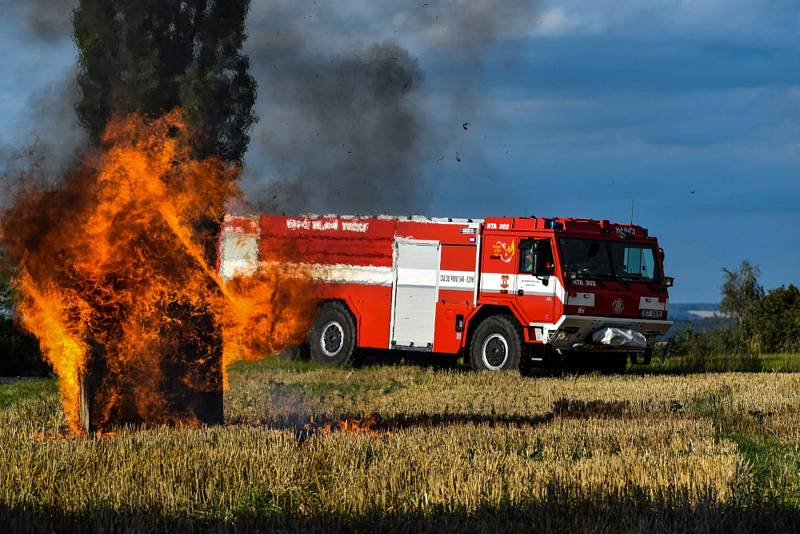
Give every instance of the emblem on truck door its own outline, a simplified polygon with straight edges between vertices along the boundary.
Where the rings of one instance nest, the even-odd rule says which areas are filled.
[[[619,298],[615,298],[612,304],[612,309],[615,314],[620,315],[624,310],[624,303],[623,299]]]
[[[505,263],[511,263],[515,254],[515,245],[513,239],[510,244],[502,241],[498,241],[493,245],[491,259],[499,259]]]

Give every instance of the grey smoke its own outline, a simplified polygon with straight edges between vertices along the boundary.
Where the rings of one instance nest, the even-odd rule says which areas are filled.
[[[75,80],[75,67],[64,72],[62,78],[32,93],[27,99],[25,121],[30,127],[30,131],[24,134],[23,139],[16,139],[14,145],[8,143],[0,148],[0,208],[8,201],[15,186],[20,185],[17,178],[25,176],[31,186],[33,182],[46,185],[43,181],[53,181],[76,161],[87,142],[86,134],[78,122],[74,109],[78,96],[78,89]]]
[[[273,63],[279,72],[262,91],[261,96],[274,108],[268,113],[272,121],[283,114],[283,119],[268,123],[251,150],[265,150],[274,166],[285,176],[298,178],[273,182],[264,195],[275,208],[292,211],[314,207],[318,209],[362,213],[381,207],[385,210],[406,210],[426,185],[418,174],[426,149],[421,142],[426,129],[426,120],[419,112],[414,93],[422,82],[422,73],[407,51],[396,44],[387,42],[341,58],[332,59],[322,56],[285,56]]]
[[[8,13],[14,13],[18,19],[23,21],[32,37],[48,42],[54,42],[71,36],[72,29],[71,22],[71,13],[77,5],[78,0],[4,0],[0,5]]]
[[[76,66],[72,65],[51,70],[54,74],[50,81],[33,89],[27,96],[18,118],[20,129],[9,133],[0,151],[0,169],[5,187],[10,176],[26,173],[35,167],[35,175],[39,178],[57,173],[73,162],[78,150],[85,142],[84,132],[78,123],[74,108],[78,98],[77,88],[75,84]],[[73,45],[70,41],[72,32],[71,13],[77,5],[78,0],[0,0],[0,9],[19,24],[19,38],[24,39],[24,46],[36,48],[45,55],[50,51]],[[30,90],[31,81],[27,79],[19,79],[16,85]],[[7,191],[0,191],[0,202],[7,200]],[[17,75],[22,78],[30,73],[23,72]]]
[[[437,162],[464,160],[456,165],[481,165],[480,127],[492,118],[480,86],[491,47],[525,35],[537,22],[537,2],[520,0],[427,0],[421,3],[404,0],[252,0],[246,49],[252,60],[252,71],[259,83],[257,110],[260,117],[247,158],[246,186],[255,194],[260,208],[278,211],[389,213],[426,212],[427,202],[435,192]],[[64,165],[72,156],[75,147],[85,141],[74,117],[75,94],[68,80],[59,81],[30,97],[30,125],[39,150],[51,155],[54,165]],[[0,0],[0,7],[24,23],[30,42],[44,47],[61,43],[71,35],[71,14],[78,0]],[[448,88],[433,86],[416,58],[422,58],[428,68],[448,68]],[[503,59],[513,64],[514,47],[507,47]],[[474,124],[467,133],[460,127],[466,120]]]
[[[346,3],[331,1],[253,1],[248,27],[250,38],[247,47],[260,88],[257,110],[262,120],[255,131],[248,158],[248,185],[258,199],[258,208],[285,212],[396,213],[425,212],[430,199],[436,191],[435,162],[456,154],[473,164],[481,163],[480,146],[462,147],[453,139],[458,133],[464,138],[463,122],[490,114],[480,89],[488,50],[499,42],[522,36],[537,23],[533,2],[493,0],[432,0],[426,3],[356,0]],[[445,90],[428,88],[416,56],[449,68],[450,86]]]
[[[77,116],[74,110],[80,95],[76,81],[77,67],[73,67],[65,70],[60,79],[35,92],[29,97],[27,107],[31,121],[38,135],[52,144],[54,153],[58,160],[62,161],[71,156],[79,147],[84,145],[86,140],[85,132],[79,123]]]

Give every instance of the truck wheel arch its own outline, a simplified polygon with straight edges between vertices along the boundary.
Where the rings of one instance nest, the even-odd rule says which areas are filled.
[[[362,323],[361,315],[357,307],[349,296],[345,296],[344,298],[320,298],[317,300],[312,321],[323,307],[332,303],[337,303],[345,308],[351,316],[354,322],[356,329],[357,337],[356,341],[358,341],[359,328]]]
[[[476,371],[504,371],[508,370],[519,371],[523,353],[523,342],[521,330],[517,319],[511,314],[497,314],[488,316],[478,324],[465,356],[465,361],[468,354],[470,367]]]
[[[468,316],[465,322],[465,330],[462,339],[462,349],[468,349],[475,331],[477,327],[481,322],[490,317],[497,315],[513,316],[522,324],[520,317],[516,310],[510,306],[496,305],[487,305],[477,307],[472,314]]]

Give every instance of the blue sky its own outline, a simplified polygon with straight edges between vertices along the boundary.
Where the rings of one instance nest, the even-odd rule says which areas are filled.
[[[575,0],[526,5],[515,1],[493,42],[482,51],[479,69],[458,54],[464,35],[453,35],[451,26],[426,21],[407,3],[388,3],[392,8],[378,9],[365,0],[357,0],[334,22],[323,16],[306,24],[328,43],[394,39],[410,49],[425,73],[425,87],[418,97],[435,119],[438,135],[448,137],[446,152],[427,163],[426,211],[436,215],[469,216],[538,214],[629,220],[633,199],[635,222],[650,228],[667,252],[667,271],[678,279],[671,298],[675,302],[718,300],[722,266],[733,267],[746,258],[761,266],[766,287],[798,282],[800,270],[800,74],[800,3],[787,1],[703,0]],[[47,131],[52,143],[73,141],[74,124],[70,117],[31,114],[29,102],[44,102],[68,81],[76,56],[68,36],[35,40],[19,17],[3,17],[0,26],[0,155],[28,142],[33,131]],[[482,104],[438,113],[440,104],[469,78],[472,101]],[[254,154],[248,174],[269,180],[269,166],[256,165]],[[268,15],[272,3],[255,2],[253,17]],[[464,0],[452,0],[450,7],[470,4]],[[465,120],[473,125],[467,132],[460,126]],[[470,3],[492,7],[488,0]]]

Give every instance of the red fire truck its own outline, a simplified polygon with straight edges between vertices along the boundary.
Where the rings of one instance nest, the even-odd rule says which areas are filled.
[[[645,228],[599,220],[529,217],[473,219],[437,219],[424,217],[286,216],[228,216],[224,220],[219,243],[219,272],[223,279],[251,275],[272,257],[285,257],[285,250],[292,250],[293,259],[312,271],[318,287],[319,303],[306,345],[312,359],[332,365],[349,365],[357,348],[415,351],[460,355],[476,370],[508,370],[553,356],[590,358],[614,368],[624,367],[628,358],[648,364],[656,339],[673,324],[667,320],[669,278],[663,274],[663,252]]]

